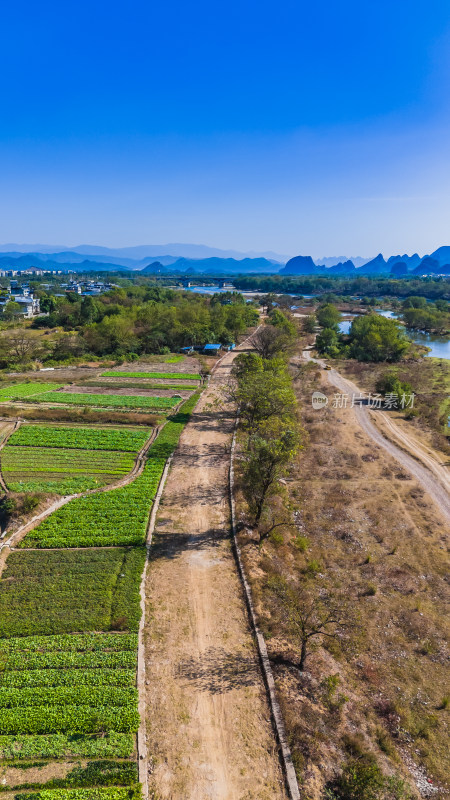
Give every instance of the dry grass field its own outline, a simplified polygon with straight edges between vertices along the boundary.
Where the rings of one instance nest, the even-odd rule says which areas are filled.
[[[261,547],[256,544],[253,532],[246,527],[245,506],[241,498],[241,543],[276,676],[295,761],[305,800],[319,800],[325,788],[351,756],[372,753],[386,774],[403,776],[418,796],[446,796],[450,766],[448,745],[449,701],[446,609],[449,597],[446,579],[448,572],[446,524],[431,499],[400,465],[361,431],[351,409],[330,408],[333,392],[320,369],[312,363],[296,369],[294,386],[302,409],[303,447],[296,469],[290,472],[278,502],[295,516],[295,528],[278,529]],[[355,625],[344,638],[316,638],[302,674],[298,671],[299,647],[280,625],[271,586],[280,573],[316,594],[326,591],[344,594],[355,617]],[[319,410],[311,408],[311,393],[318,388],[330,396],[330,405]]]

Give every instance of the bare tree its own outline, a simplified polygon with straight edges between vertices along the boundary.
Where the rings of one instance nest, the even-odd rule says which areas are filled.
[[[252,343],[255,350],[262,358],[267,359],[272,357],[283,350],[283,346],[286,338],[282,330],[270,325],[264,325],[259,328],[252,337]]]
[[[300,652],[299,669],[303,672],[312,640],[319,638],[340,638],[346,631],[356,626],[356,619],[345,598],[333,593],[305,587],[298,588],[280,577],[272,588],[275,596],[279,621],[297,645]]]
[[[22,362],[31,360],[38,355],[41,348],[40,341],[31,333],[24,329],[20,329],[11,333],[4,334],[0,339],[0,350],[3,357],[8,360],[16,362]]]

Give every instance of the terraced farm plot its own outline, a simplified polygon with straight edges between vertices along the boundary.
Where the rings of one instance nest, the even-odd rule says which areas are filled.
[[[32,791],[26,783],[27,772],[20,786],[2,784],[5,793],[24,800],[142,800],[136,761],[136,733],[140,723],[136,682],[138,632],[141,613],[139,588],[146,557],[144,541],[151,504],[168,457],[172,454],[199,395],[194,395],[171,417],[150,449],[143,473],[125,487],[76,499],[59,509],[26,536],[19,549],[10,553],[0,580],[0,757],[5,775],[17,776],[15,769],[7,769],[8,762],[41,759],[87,759],[87,763],[39,785],[40,775],[30,775]],[[129,430],[30,425],[18,430],[9,446],[9,467],[27,467],[25,457],[32,457],[35,470],[47,469],[49,460],[59,468],[89,454],[82,464],[83,471],[98,469],[105,457],[110,467],[133,458],[133,450],[123,451]],[[134,430],[133,448],[142,446],[150,432]],[[91,759],[122,759],[108,762]]]
[[[76,499],[56,511],[28,534],[18,547],[25,548],[51,548],[141,545],[144,541],[152,502],[156,494],[166,461],[175,448],[182,430],[199,396],[195,395],[182,405],[181,409],[165,426],[149,450],[148,457],[143,471],[139,477],[125,487]]]
[[[144,445],[151,433],[151,429],[147,428],[138,429],[134,428],[104,428],[73,426],[39,425],[27,424],[22,426],[10,437],[9,444],[31,447],[54,447],[95,450],[114,450],[126,452],[138,452]]]
[[[155,372],[110,370],[101,374],[101,377],[116,377],[143,378],[167,380],[175,380],[186,381],[201,380],[201,375],[197,373],[167,372]]]
[[[26,399],[40,395],[47,394],[63,387],[63,384],[38,382],[29,382],[27,383],[20,383],[6,387],[0,389],[0,402],[7,401],[14,399]]]
[[[51,551],[43,552],[13,552],[9,555],[0,582],[0,638],[88,631],[108,631],[118,626],[122,629],[136,631],[139,625],[140,614],[139,585],[145,559],[145,548],[124,549],[120,548],[107,549]],[[54,669],[58,664],[58,653],[47,653],[41,664],[41,669]],[[116,654],[104,654],[103,667],[110,669],[117,668]],[[83,664],[88,669],[91,663],[89,659]]]
[[[134,458],[132,454],[105,450],[88,450],[52,447],[34,447],[18,446],[8,443],[1,453],[1,462],[4,479],[9,489],[16,492],[27,491],[55,492],[63,495],[83,491],[108,484],[133,470]]]
[[[76,499],[56,511],[25,537],[20,546],[26,548],[98,547],[116,545],[126,546],[139,545],[144,542],[152,501],[156,493],[164,467],[165,459],[149,458],[141,475],[125,487]]]
[[[146,409],[159,410],[172,409],[180,402],[179,398],[164,397],[138,396],[95,394],[67,392],[49,392],[43,393],[36,397],[36,402],[43,403],[55,403],[102,408],[113,408],[121,410],[136,409]],[[24,399],[13,396],[11,400]]]

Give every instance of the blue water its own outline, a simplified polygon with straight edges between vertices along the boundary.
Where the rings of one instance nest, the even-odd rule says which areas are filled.
[[[450,359],[450,340],[448,337],[440,336],[414,331],[405,331],[408,338],[415,343],[431,348],[429,352],[427,352],[425,357],[430,357]],[[348,335],[352,321],[350,318],[349,320],[343,320],[339,325],[340,332]],[[388,318],[396,318],[397,314],[389,310],[385,311],[376,309],[377,313]]]

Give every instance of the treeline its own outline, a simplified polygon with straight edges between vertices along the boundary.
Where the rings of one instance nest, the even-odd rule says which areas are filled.
[[[295,345],[296,329],[292,322],[278,310],[271,313],[269,323],[259,328],[252,339],[256,353],[243,353],[236,358],[232,372],[236,383],[235,398],[239,406],[243,433],[240,464],[240,478],[243,493],[247,503],[250,522],[258,532],[260,542],[276,528],[286,524],[284,517],[280,518],[274,500],[280,489],[279,481],[288,469],[300,446],[300,431],[297,416],[297,405],[287,364],[287,356]]]
[[[406,326],[411,329],[421,330],[440,334],[444,334],[450,330],[450,316],[448,303],[441,298],[434,303],[428,303],[423,297],[417,296],[410,296],[402,303],[402,318]]]
[[[92,355],[98,357],[106,356],[119,357],[146,354],[161,354],[177,350],[184,346],[197,345],[213,342],[224,344],[235,341],[250,326],[256,324],[259,318],[256,308],[238,295],[221,299],[220,295],[212,298],[154,287],[132,286],[113,290],[99,297],[82,297],[74,293],[61,297],[43,295],[40,306],[46,314],[33,320],[31,330],[22,325],[11,329],[6,328],[0,339],[0,368],[37,359],[47,362],[68,362],[72,359]],[[49,337],[37,336],[33,329],[51,329],[55,332]]]
[[[254,291],[284,293],[290,293],[304,295],[328,292],[346,296],[389,297],[405,297],[413,295],[435,299],[442,298],[450,300],[450,283],[448,279],[411,278],[399,280],[383,278],[371,278],[367,277],[345,278],[322,276],[297,276],[285,277],[277,275],[271,276],[246,276],[234,278],[233,281],[236,288],[245,291]]]

